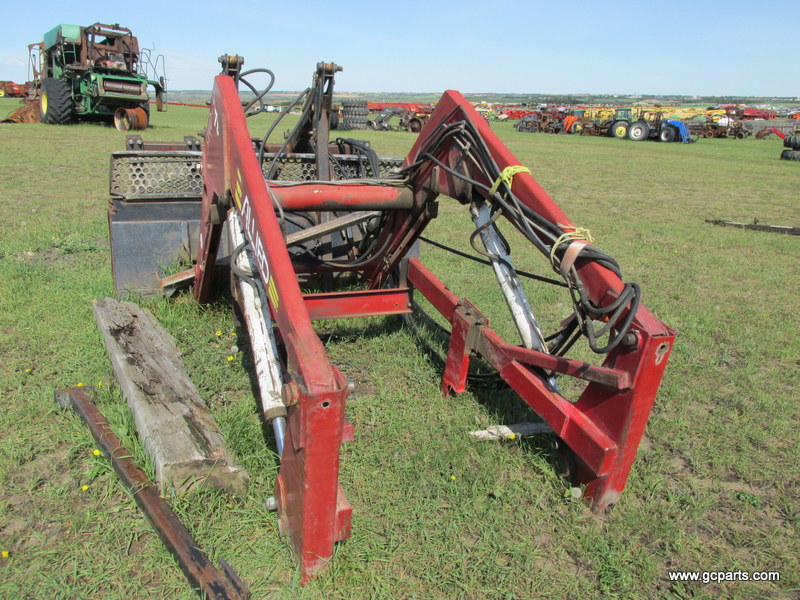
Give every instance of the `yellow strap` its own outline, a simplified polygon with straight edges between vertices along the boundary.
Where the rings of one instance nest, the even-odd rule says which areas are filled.
[[[489,191],[490,195],[495,193],[498,189],[501,183],[505,183],[508,189],[510,190],[514,176],[518,173],[524,172],[530,174],[530,170],[526,167],[519,165],[514,165],[504,168],[501,174],[497,178]]]
[[[556,251],[561,244],[568,241],[570,242],[581,240],[588,242],[590,244],[594,244],[594,239],[589,229],[587,228],[577,227],[572,230],[561,235],[552,246],[550,254],[550,261],[554,268],[556,264]]]

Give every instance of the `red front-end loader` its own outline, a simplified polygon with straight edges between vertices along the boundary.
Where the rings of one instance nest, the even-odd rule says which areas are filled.
[[[173,146],[129,138],[128,149],[112,158],[110,224],[116,289],[159,290],[179,280],[193,279],[193,294],[200,303],[209,300],[214,278],[228,272],[251,337],[264,415],[274,428],[281,462],[274,492],[280,527],[294,548],[304,581],[320,572],[331,559],[335,543],[350,536],[352,507],[338,481],[340,445],[358,435],[345,417],[349,382],[331,362],[313,326],[314,320],[413,313],[416,299],[423,298],[447,321],[449,341],[441,388],[444,394],[465,392],[471,361],[482,360],[547,424],[572,458],[571,479],[597,512],[617,503],[624,488],[675,340],[675,332],[644,307],[638,285],[624,281],[618,263],[592,243],[587,231],[575,226],[458,91],[445,92],[410,152],[402,161],[379,156],[363,141],[328,138],[336,64],[318,63],[312,86],[295,103],[303,107],[298,125],[279,143],[250,138],[245,115],[257,113],[259,98],[243,108],[237,87],[248,76],[239,57],[222,56],[223,74],[216,77],[202,150],[194,139]],[[459,203],[475,223],[471,241],[497,279],[520,339],[503,340],[476,305],[452,293],[417,255],[418,240],[437,213],[438,202]],[[541,332],[496,220],[505,218],[531,246],[515,251],[539,253],[556,278],[538,278],[561,287],[573,314],[550,336]],[[195,265],[185,274],[158,279],[157,266],[177,261],[181,252],[195,256]],[[597,356],[596,365],[566,357],[575,343],[586,343]],[[563,377],[583,382],[579,394],[562,394]],[[325,292],[309,292],[306,284],[311,278],[328,286]],[[224,257],[230,272],[218,268]]]

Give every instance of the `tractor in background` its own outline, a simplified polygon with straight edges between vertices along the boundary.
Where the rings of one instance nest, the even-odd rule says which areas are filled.
[[[547,108],[525,116],[514,126],[517,131],[533,133],[541,132],[554,134],[564,132],[564,110]]]
[[[693,141],[689,128],[682,121],[675,119],[666,119],[662,111],[643,111],[638,119],[629,124],[627,138],[634,141],[657,140],[664,142],[670,142],[679,141],[683,143],[689,143]]]

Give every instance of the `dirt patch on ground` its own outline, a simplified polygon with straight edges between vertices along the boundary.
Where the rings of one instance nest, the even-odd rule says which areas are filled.
[[[56,519],[43,507],[56,508],[63,515],[68,515],[80,510],[81,504],[77,495],[73,500],[65,497],[60,498],[53,492],[68,487],[74,477],[69,468],[71,445],[63,444],[52,450],[39,453],[31,460],[20,462],[9,474],[4,484],[4,518],[0,523],[0,539],[4,548],[25,552],[36,546],[46,546],[50,540],[59,539],[73,535],[71,522],[68,518]]]

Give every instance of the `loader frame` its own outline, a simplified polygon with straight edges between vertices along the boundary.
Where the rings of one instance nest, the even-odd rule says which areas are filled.
[[[464,160],[463,148],[438,134],[467,127],[476,132],[499,170],[518,166],[518,161],[459,92],[446,91],[404,163],[412,175],[400,185],[390,181],[330,181],[330,172],[318,168],[316,180],[289,184],[266,180],[246,124],[234,77],[222,74],[215,79],[202,163],[203,199],[194,292],[198,302],[208,301],[224,221],[231,212],[239,216],[268,300],[268,312],[285,352],[286,377],[281,394],[286,408],[286,429],[275,493],[280,527],[294,548],[304,582],[321,571],[332,556],[335,543],[350,536],[352,507],[338,481],[340,444],[353,439],[353,429],[344,416],[349,383],[330,361],[311,321],[322,319],[388,315],[411,312],[414,294],[423,295],[452,326],[441,388],[444,394],[465,392],[470,358],[478,356],[491,365],[510,388],[546,422],[575,455],[574,486],[581,486],[597,512],[617,503],[624,488],[676,335],[641,303],[628,304],[621,318],[630,322],[622,343],[604,354],[602,366],[589,364],[506,342],[490,326],[487,318],[471,302],[452,293],[418,258],[409,258],[409,251],[436,213],[438,196],[447,196],[465,204],[491,198],[493,183]],[[348,270],[359,273],[365,290],[304,294],[297,280],[303,266],[293,263],[276,210],[278,204],[285,210],[336,211],[378,210],[388,215],[376,245],[378,251]],[[575,253],[560,266],[574,269],[581,287],[594,306],[609,306],[626,289],[614,272]],[[528,208],[557,224],[568,234],[576,228],[530,174],[522,171],[504,184]],[[577,401],[567,401],[552,382],[554,373],[583,379],[588,383]],[[327,141],[326,115],[330,93],[320,82],[319,108],[310,121]],[[318,77],[325,77],[329,69],[320,62]],[[316,148],[327,152],[327,143],[317,141]]]

